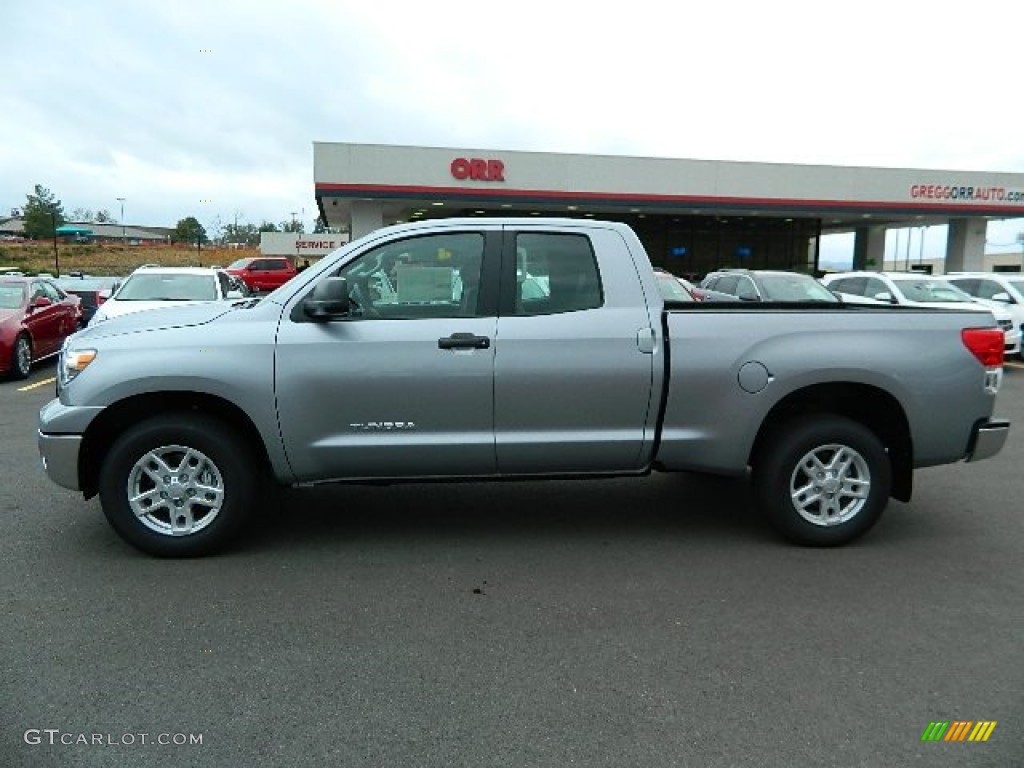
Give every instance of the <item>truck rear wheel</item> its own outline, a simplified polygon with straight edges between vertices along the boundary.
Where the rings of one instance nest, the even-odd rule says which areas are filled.
[[[844,417],[828,414],[819,414],[798,419],[781,425],[760,449],[753,468],[754,490],[759,503],[781,534],[797,543],[814,546],[835,546],[847,543],[866,533],[878,520],[887,505],[891,487],[891,466],[884,447],[876,435],[860,423]]]
[[[148,554],[164,557],[191,557],[211,554],[224,547],[240,530],[257,498],[256,463],[242,441],[219,420],[191,413],[174,413],[151,418],[132,427],[114,442],[100,469],[99,490],[103,510],[111,526],[124,540]]]

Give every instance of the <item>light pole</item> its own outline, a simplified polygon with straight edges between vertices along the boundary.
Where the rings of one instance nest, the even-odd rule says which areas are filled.
[[[126,240],[125,231],[124,208],[124,203],[126,198],[122,197],[118,197],[117,199],[120,203],[120,217],[122,225],[122,245],[124,245]]]

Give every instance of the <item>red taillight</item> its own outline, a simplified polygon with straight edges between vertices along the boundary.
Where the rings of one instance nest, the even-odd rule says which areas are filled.
[[[1005,342],[1004,331],[996,329],[966,328],[961,331],[962,341],[967,348],[979,361],[985,368],[1002,367],[1004,363],[1004,350]]]

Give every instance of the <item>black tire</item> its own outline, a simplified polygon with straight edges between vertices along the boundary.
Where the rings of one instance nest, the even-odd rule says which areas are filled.
[[[32,360],[32,351],[31,342],[28,336],[24,332],[17,337],[13,348],[9,374],[12,379],[19,380],[27,378],[31,370]]]
[[[191,413],[174,413],[158,416],[134,425],[116,440],[104,460],[100,470],[99,493],[104,513],[113,529],[128,543],[149,554],[161,557],[194,557],[212,554],[224,548],[240,532],[259,496],[259,478],[263,469],[240,438],[220,421],[210,417]],[[130,490],[139,495],[133,509]]]
[[[811,546],[838,546],[859,538],[877,522],[888,503],[891,487],[891,465],[884,447],[876,435],[862,424],[847,418],[826,413],[807,416],[784,423],[775,429],[758,452],[753,468],[754,490],[758,503],[778,531],[792,542]]]

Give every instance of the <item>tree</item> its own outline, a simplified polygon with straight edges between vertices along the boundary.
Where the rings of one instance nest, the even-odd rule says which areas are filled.
[[[278,226],[272,222],[265,220],[259,225],[258,232],[279,232],[280,230]]]
[[[257,227],[253,224],[226,224],[224,228],[223,242],[226,244],[253,245],[259,242],[259,236]]]
[[[328,232],[328,229],[325,221],[323,217],[318,215],[314,223],[313,234],[320,234]]]
[[[290,232],[302,234],[304,233],[304,224],[301,220],[293,219],[289,221],[284,221],[279,224],[280,231],[285,232]]]
[[[190,243],[201,243],[205,244],[209,242],[205,228],[201,225],[195,217],[191,216],[178,221],[175,231],[172,238],[175,242]]]
[[[95,214],[93,221],[96,223],[116,223],[116,221],[108,209],[100,209]]]
[[[34,190],[35,194],[26,195],[27,200],[24,210],[24,231],[26,236],[31,239],[36,239],[53,237],[55,233],[55,228],[64,224],[66,220],[61,201],[55,199],[55,195],[48,189],[40,185],[35,185]]]
[[[76,207],[70,214],[70,220],[74,222],[89,222],[93,221],[93,212],[89,209],[80,207]]]

